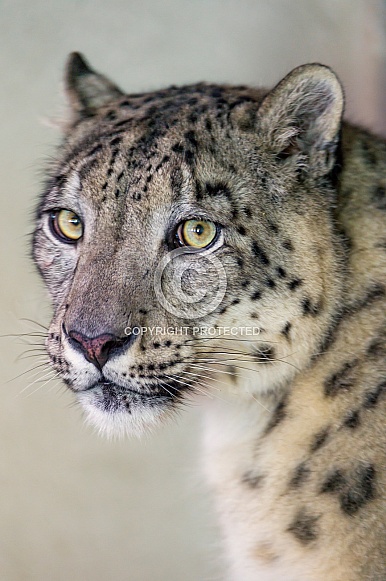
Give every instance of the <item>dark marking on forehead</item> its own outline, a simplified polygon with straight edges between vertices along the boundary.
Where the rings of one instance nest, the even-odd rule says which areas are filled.
[[[170,184],[171,188],[174,193],[180,193],[183,185],[183,175],[181,169],[177,167],[172,170],[170,177]]]
[[[353,429],[357,428],[360,424],[360,411],[358,410],[350,410],[344,419],[343,424],[343,426],[348,428]]]
[[[314,436],[312,442],[311,441],[310,451],[313,453],[317,451],[324,446],[325,443],[327,442],[330,431],[328,427],[323,429]]]
[[[319,528],[317,522],[320,516],[314,516],[307,512],[307,511],[304,507],[298,511],[290,525],[287,530],[294,535],[294,536],[302,545],[307,545],[318,538],[319,532]]]
[[[289,483],[289,488],[294,489],[299,488],[308,478],[311,472],[305,461],[303,461],[296,467]]]
[[[223,182],[211,183],[207,182],[205,185],[205,191],[207,195],[211,197],[215,197],[222,196],[227,198],[231,198],[231,193],[229,187]]]
[[[91,156],[94,155],[102,150],[103,148],[102,144],[99,143],[93,147],[88,153],[87,155]]]
[[[122,137],[120,136],[115,136],[110,142],[110,146],[114,147],[115,146],[119,145],[122,141]]]
[[[270,261],[263,249],[258,245],[256,241],[253,241],[252,246],[252,251],[253,253],[258,259],[262,264],[268,266],[270,263]]]
[[[197,139],[196,134],[193,130],[188,130],[190,131],[185,132],[184,136],[185,138],[192,148],[196,149],[198,147],[198,143]]]
[[[117,118],[117,114],[114,110],[110,110],[105,114],[104,118],[109,121],[112,121],[116,119]]]
[[[184,148],[182,144],[180,143],[175,143],[171,148],[173,152],[177,153],[179,154],[184,152]]]
[[[355,372],[359,362],[357,359],[350,361],[345,363],[340,370],[333,374],[325,380],[324,385],[324,392],[326,396],[330,397],[334,397],[343,392],[351,390],[355,379]]]
[[[275,282],[272,278],[269,278],[265,280],[265,285],[269,288],[274,288],[276,287],[276,283]]]
[[[165,164],[170,160],[170,156],[168,155],[164,155],[162,159],[158,164],[155,169],[156,172],[158,172],[162,167]]]
[[[280,266],[279,265],[276,269],[276,271],[279,277],[282,278],[286,278],[287,274],[284,268]]]

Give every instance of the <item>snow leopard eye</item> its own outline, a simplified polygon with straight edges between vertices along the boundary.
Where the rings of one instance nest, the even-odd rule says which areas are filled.
[[[180,224],[177,230],[176,236],[180,245],[188,246],[197,249],[202,249],[207,247],[216,239],[218,232],[218,228],[213,222],[197,219],[190,219]]]
[[[70,210],[64,209],[54,211],[50,215],[50,225],[53,233],[60,241],[68,243],[75,243],[83,236],[83,225],[80,218],[75,213]]]

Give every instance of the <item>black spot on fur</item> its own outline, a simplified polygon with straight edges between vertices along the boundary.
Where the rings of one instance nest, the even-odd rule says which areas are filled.
[[[332,397],[344,391],[349,391],[352,387],[354,380],[354,376],[355,368],[358,364],[358,360],[354,360],[350,362],[346,362],[342,368],[338,371],[325,380],[324,385],[324,392],[326,396]]]
[[[110,142],[110,146],[114,147],[115,146],[120,144],[122,140],[123,139],[119,136],[116,137]]]
[[[189,165],[193,165],[195,161],[195,156],[194,152],[190,150],[186,150],[184,153],[184,158],[185,162]]]
[[[311,515],[303,508],[299,510],[290,526],[286,529],[293,534],[298,541],[304,545],[306,545],[313,541],[317,539],[318,535],[318,531],[317,522],[319,517]]]
[[[329,428],[324,428],[324,429],[317,433],[314,437],[310,447],[310,451],[313,453],[320,449],[326,442],[328,438],[329,434]]]
[[[306,481],[310,474],[310,470],[308,466],[307,467],[306,462],[303,462],[297,466],[291,479],[289,485],[292,489],[298,488]]]
[[[179,167],[175,168],[171,174],[170,179],[171,188],[173,192],[177,192],[177,193],[181,191],[183,183],[183,174]]]
[[[180,143],[175,143],[171,148],[173,152],[178,153],[182,153],[184,152],[184,148],[182,144]]]
[[[265,435],[269,433],[285,419],[287,414],[287,395],[285,395],[279,402],[276,407],[268,424],[265,431]]]
[[[250,281],[248,280],[243,280],[241,283],[242,288],[245,288],[250,285]]]
[[[340,496],[340,505],[342,510],[349,516],[353,515],[366,504],[374,498],[375,494],[375,482],[376,472],[372,463],[358,466],[347,489],[342,492]]]
[[[220,196],[224,196],[228,198],[231,198],[231,193],[228,187],[225,183],[219,182],[214,184],[206,183],[205,186],[206,194],[212,197]]]
[[[258,350],[258,351],[253,353],[253,356],[256,361],[261,364],[271,363],[275,361],[275,351],[273,347],[269,346],[265,347],[265,345],[263,348]]]
[[[254,255],[258,258],[261,263],[265,265],[269,265],[270,261],[263,249],[258,245],[256,241],[253,241],[252,246],[252,251]]]
[[[286,273],[285,269],[280,266],[276,268],[276,271],[278,275],[280,278],[284,278],[286,277]]]
[[[170,160],[170,156],[166,154],[156,167],[155,170],[156,171],[160,170],[162,166]]]
[[[345,488],[346,484],[346,480],[341,470],[336,469],[331,472],[323,483],[320,492],[323,493],[334,493],[339,492]]]
[[[97,153],[103,149],[102,145],[101,144],[97,144],[88,154],[90,156],[91,156]]]
[[[274,280],[270,278],[269,278],[265,280],[265,283],[268,288],[275,288],[276,286],[276,284]]]
[[[386,354],[386,344],[385,340],[381,338],[377,338],[372,341],[369,345],[367,349],[367,355],[373,358],[384,357]]]
[[[294,279],[288,283],[288,288],[292,291],[296,289],[297,288],[302,285],[302,280],[298,279]]]
[[[350,516],[355,514],[358,510],[375,497],[375,482],[376,472],[374,466],[369,463],[363,463],[358,465],[356,469],[349,475],[344,475],[341,470],[337,469],[332,472],[326,479],[321,488],[321,493],[326,493],[337,494],[339,498],[340,506],[343,512]]]
[[[315,304],[311,302],[311,300],[307,297],[306,297],[302,299],[301,304],[302,311],[304,315],[317,316],[320,311],[320,305]]]
[[[372,196],[372,199],[377,208],[382,210],[386,210],[386,188],[382,186],[379,186],[375,188],[375,189]]]
[[[140,192],[134,192],[132,196],[133,200],[138,201],[140,201],[142,196]]]
[[[287,322],[283,329],[282,329],[281,333],[288,339],[289,339],[290,329],[291,331],[292,325],[290,322]]]
[[[278,226],[273,222],[270,220],[268,220],[268,225],[271,231],[275,233],[276,234],[278,234],[279,230]]]
[[[366,409],[371,409],[377,406],[381,398],[386,392],[386,381],[384,381],[375,388],[374,390],[367,393],[365,395],[363,403],[363,407]]]
[[[105,116],[105,119],[111,121],[116,119],[117,117],[116,112],[114,111],[108,111]]]
[[[244,226],[238,226],[237,228],[237,232],[242,235],[245,235],[246,234],[246,230],[245,230]]]
[[[348,427],[346,428],[354,429],[360,425],[360,414],[359,410],[353,410],[348,413],[343,422],[343,426]]]
[[[282,244],[283,248],[284,248],[289,251],[293,251],[294,249],[291,241],[288,239],[289,240],[285,240]]]
[[[257,290],[250,296],[252,297],[250,297],[252,301],[255,301],[261,298],[262,294],[261,296],[261,291]]]

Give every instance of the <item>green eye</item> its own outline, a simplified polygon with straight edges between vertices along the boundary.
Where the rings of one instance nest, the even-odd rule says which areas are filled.
[[[210,245],[216,237],[217,233],[217,227],[213,222],[195,219],[185,221],[180,225],[177,231],[177,234],[180,244],[194,248],[201,249]]]
[[[74,243],[82,237],[83,233],[83,226],[80,218],[73,212],[70,210],[62,209],[51,213],[51,227],[55,235],[64,242],[70,243]]]

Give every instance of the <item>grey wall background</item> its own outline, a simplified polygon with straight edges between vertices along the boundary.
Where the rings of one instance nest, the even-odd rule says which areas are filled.
[[[59,114],[63,101],[60,91],[63,64],[68,51],[82,50],[95,67],[108,74],[127,91],[140,91],[170,84],[202,80],[271,85],[295,66],[308,61],[319,61],[334,67],[346,86],[348,115],[355,121],[379,131],[385,130],[385,42],[380,0],[344,0],[130,0],[4,1],[0,1],[1,122],[0,150],[2,220],[0,230],[1,256],[0,262],[1,334],[39,331],[26,317],[46,325],[51,312],[29,257],[28,234],[32,228],[31,214],[40,185],[40,171],[59,135],[43,121]],[[31,344],[43,342],[39,337],[11,338],[0,338],[2,380],[0,406],[0,581],[199,581],[220,579],[222,570],[217,529],[210,501],[200,476],[200,410],[194,408],[182,415],[179,423],[167,426],[146,441],[107,442],[83,427],[80,411],[72,405],[72,396],[56,381],[46,383],[45,370],[27,371],[43,360],[39,357],[15,361]]]

